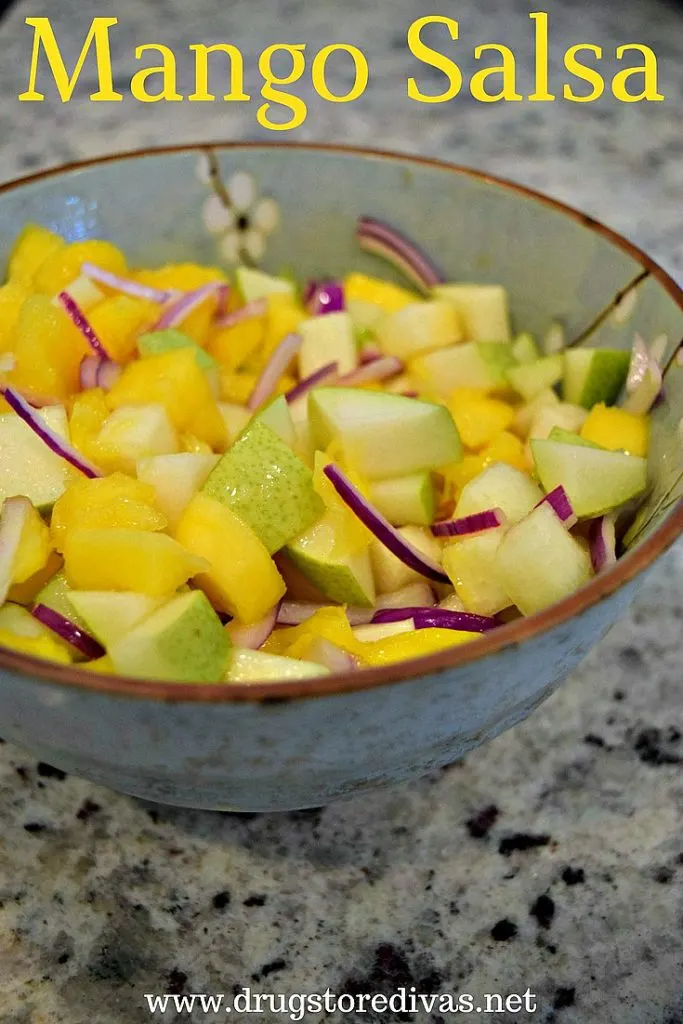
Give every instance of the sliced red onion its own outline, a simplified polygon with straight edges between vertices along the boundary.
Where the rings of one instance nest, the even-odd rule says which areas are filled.
[[[90,355],[83,358],[80,365],[79,376],[80,387],[83,391],[97,387],[97,378],[100,361],[99,357],[94,355]]]
[[[407,390],[400,393],[404,397],[416,399],[420,396],[417,390]]]
[[[327,364],[300,381],[285,394],[285,399],[289,405],[300,398],[313,388],[330,379],[335,377],[338,369],[338,363],[335,361]]]
[[[109,355],[96,334],[85,315],[78,305],[67,292],[63,291],[58,294],[58,300],[74,324],[82,334],[94,353],[102,359],[109,359]]]
[[[376,603],[377,609],[412,607],[431,607],[436,603],[430,586],[426,583],[417,582],[408,585],[395,592],[378,596]]]
[[[216,290],[217,300],[215,315],[214,320],[221,319],[227,315],[228,305],[230,294],[230,286],[226,283],[220,283]]]
[[[299,625],[311,618],[315,613],[322,609],[336,606],[329,604],[322,604],[311,602],[289,601],[283,601],[278,612],[277,625],[294,626]],[[361,608],[353,606],[349,606],[346,611],[349,622],[352,626],[370,623],[376,609]]]
[[[403,273],[423,291],[428,291],[435,286],[444,282],[445,277],[432,260],[418,245],[387,223],[370,217],[360,217],[357,223],[356,236],[361,249],[366,252],[383,257]]]
[[[112,289],[133,297],[144,299],[160,304],[165,304],[181,294],[177,289],[159,289],[113,273],[88,262],[82,265],[81,272],[91,279],[104,284]]]
[[[286,336],[273,352],[262,372],[247,403],[247,408],[254,410],[258,408],[269,399],[275,390],[280,379],[287,369],[291,361],[298,351],[302,343],[301,335],[293,333]]]
[[[309,282],[303,292],[303,303],[308,313],[313,316],[342,311],[345,309],[345,302],[343,284],[336,280],[318,282],[314,281]]]
[[[15,561],[26,519],[32,507],[28,498],[21,496],[12,496],[4,500],[0,514],[0,604],[4,604],[13,581],[13,573]]]
[[[62,458],[86,476],[92,478],[102,476],[101,472],[78,452],[72,445],[48,426],[36,411],[17,390],[10,386],[0,384],[0,391],[7,402],[15,412],[37,435],[48,446],[52,452]]]
[[[430,528],[435,536],[466,536],[502,526],[506,521],[505,513],[499,508],[493,508],[459,518],[437,523]]]
[[[604,515],[593,520],[589,527],[589,540],[591,559],[594,571],[598,573],[603,569],[617,563],[616,548],[615,523],[613,515]]]
[[[410,568],[426,577],[442,583],[450,583],[449,578],[434,560],[421,552],[404,538],[373,505],[369,502],[336,465],[328,463],[323,470],[339,495],[357,517],[377,538],[389,550],[401,561]]]
[[[376,623],[400,621],[407,618],[413,618],[416,629],[427,628],[445,628],[461,631],[486,632],[500,625],[499,620],[493,617],[484,616],[466,612],[452,611],[441,608],[417,608],[387,609],[379,611],[374,615],[372,622]]]
[[[626,382],[626,390],[629,394],[633,393],[643,380],[650,362],[650,355],[643,339],[639,334],[635,334],[632,349],[630,362]]]
[[[95,355],[83,357],[80,367],[80,385],[83,390],[98,387],[108,391],[121,375],[122,368],[119,364],[107,359],[102,359]]]
[[[338,386],[356,386],[374,381],[382,381],[401,373],[404,367],[403,363],[395,356],[386,356],[368,362],[340,378],[336,382]]]
[[[150,332],[176,327],[185,320],[187,316],[211,297],[222,291],[225,287],[224,283],[218,282],[211,282],[193,290],[183,293],[168,305],[154,326],[150,328]]]
[[[543,497],[541,501],[537,503],[536,507],[545,504],[549,504],[563,524],[567,529],[571,529],[577,522],[578,518],[574,511],[570,500],[563,486],[559,485]]]
[[[328,669],[333,673],[340,673],[354,671],[358,668],[358,663],[352,655],[335,644],[323,637],[318,637],[311,645],[307,653],[307,659],[319,664]]]
[[[383,353],[379,346],[373,342],[367,342],[362,345],[360,352],[360,363],[363,364],[369,363],[382,358]]]
[[[226,629],[230,636],[234,645],[240,648],[259,649],[266,641],[274,629],[278,616],[279,607],[277,605],[259,621],[250,625],[244,625],[233,620],[227,624]]]
[[[95,638],[72,621],[53,609],[43,604],[36,604],[32,610],[32,615],[40,622],[55,633],[89,659],[96,659],[105,655],[105,650]]]
[[[220,328],[231,328],[244,321],[263,316],[268,312],[268,304],[266,298],[261,298],[248,303],[236,311],[217,317],[213,325]]]

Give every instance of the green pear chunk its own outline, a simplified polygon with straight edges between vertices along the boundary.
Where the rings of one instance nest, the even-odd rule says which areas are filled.
[[[87,623],[78,614],[71,603],[70,596],[73,591],[63,571],[58,571],[39,592],[35,599],[35,604],[42,604],[69,619],[82,629],[88,630]]]
[[[625,383],[630,362],[630,352],[616,349],[582,348],[569,349],[563,353],[565,362],[563,385],[563,396],[566,401],[590,409],[596,404],[602,402],[609,405],[615,402]]]
[[[497,507],[501,509],[509,522],[516,522],[523,518],[543,497],[541,490],[524,472],[504,463],[494,463],[465,485],[457,503],[454,516],[459,518]]]
[[[73,478],[73,472],[65,461],[57,455],[14,413],[0,414],[0,449],[2,456],[0,463],[0,503],[4,498],[19,495],[27,496],[40,512],[49,511]],[[68,441],[69,430],[66,412],[63,406],[47,406],[37,412],[48,427]]]
[[[319,664],[284,656],[270,654],[259,650],[243,649],[235,649],[224,681],[234,683],[247,683],[274,681],[284,681],[310,678],[330,674],[328,669]]]
[[[331,362],[337,362],[337,374],[342,375],[349,373],[355,369],[358,363],[358,351],[351,316],[346,312],[336,312],[312,317],[301,322],[297,328],[303,339],[298,354],[299,375],[303,379],[316,372]]]
[[[181,331],[173,328],[151,332],[141,335],[137,342],[138,351],[141,357],[153,356],[188,347],[194,349],[197,365],[203,370],[214,370],[218,365],[217,361],[192,339]]]
[[[117,672],[130,676],[186,683],[219,682],[224,679],[230,658],[231,642],[216,613],[202,591],[194,590],[173,598],[144,619],[110,647],[109,654]]]
[[[243,431],[252,418],[252,414],[250,410],[241,405],[234,403],[222,402],[217,405],[226,427],[229,444],[232,444]]]
[[[437,495],[432,472],[422,471],[417,473],[382,481],[377,481],[370,486],[370,499],[380,512],[395,526],[399,527],[411,524],[422,526],[430,526],[434,520],[437,503]]]
[[[288,403],[284,395],[279,395],[262,407],[253,417],[254,422],[260,422],[266,425],[294,451],[297,441],[295,425]]]
[[[324,512],[324,504],[314,488],[312,472],[292,451],[287,444],[262,422],[251,422],[227,453],[223,455],[203,487],[204,493],[226,505],[252,528],[271,554],[308,529]]]
[[[528,332],[521,332],[514,340],[511,345],[511,351],[518,364],[527,364],[532,363],[541,358],[541,353],[537,344],[532,334]]]
[[[381,319],[374,329],[377,343],[385,354],[395,356],[403,360],[413,358],[421,353],[449,346],[462,340],[462,331],[457,312],[452,303],[445,300],[432,299],[427,301],[412,303]]]
[[[449,398],[456,387],[471,387],[494,391],[506,391],[509,387],[505,373],[517,363],[509,344],[496,342],[466,342],[431,352],[413,359],[410,364],[410,371],[425,389],[439,397]]]
[[[547,388],[551,387],[560,382],[564,369],[564,360],[562,355],[557,354],[540,358],[534,362],[512,367],[507,372],[507,379],[510,384],[522,397],[526,402],[530,401]]]
[[[244,266],[239,266],[235,274],[237,287],[245,302],[249,302],[264,298],[271,294],[280,293],[295,295],[295,288],[292,282],[284,278],[271,275],[257,269]]]
[[[456,539],[444,547],[442,564],[466,610],[478,614],[492,616],[506,608],[511,604],[510,596],[502,585],[496,570],[496,555],[506,533],[506,527],[499,527]]]
[[[184,452],[174,454],[153,456],[139,460],[137,464],[137,478],[155,488],[157,508],[166,515],[170,528],[174,528],[192,498],[202,486],[219,460],[219,456],[209,453],[192,453]]]
[[[89,591],[79,591],[73,590],[68,593],[67,597],[72,609],[69,617],[73,622],[76,615],[86,628],[107,649],[124,637],[130,630],[164,603],[164,599],[133,592]]]
[[[547,439],[553,441],[604,450],[603,447],[592,441],[584,438],[579,434],[571,430],[566,429],[559,426],[554,426],[550,432]]]
[[[375,602],[375,588],[368,546],[360,550],[348,550],[339,541],[333,513],[327,515],[303,534],[287,545],[285,551],[290,560],[319,591],[329,599],[338,603],[372,607]]]
[[[547,439],[530,441],[537,474],[545,491],[549,492],[559,485],[563,486],[577,516],[581,518],[597,516],[613,509],[642,493],[647,488],[647,459],[604,449],[560,442]]]
[[[440,467],[462,459],[462,445],[450,411],[442,405],[374,390],[332,387],[315,389],[310,393],[308,405],[311,435],[317,449],[325,451],[333,440],[339,441],[354,468],[368,480],[385,479]]]
[[[508,342],[510,338],[510,330],[507,291],[502,285],[464,283],[437,285],[432,292],[433,297],[446,299],[454,305],[463,324],[465,337],[472,341],[497,342]]]
[[[549,504],[545,503],[532,511],[506,533],[499,546],[494,560],[495,574],[504,591],[524,615],[530,615],[572,594],[589,580],[592,574],[591,559],[588,550],[568,532]]]

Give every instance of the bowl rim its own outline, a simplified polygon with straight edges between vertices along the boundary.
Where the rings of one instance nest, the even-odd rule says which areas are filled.
[[[683,531],[683,502],[682,498],[661,524],[641,545],[572,595],[532,616],[514,620],[467,644],[396,664],[304,680],[261,682],[246,684],[224,683],[180,683],[101,674],[71,665],[63,666],[0,646],[0,668],[30,679],[108,695],[160,701],[164,703],[221,703],[225,702],[276,703],[356,692],[409,681],[434,673],[442,673],[487,658],[555,627],[606,599],[647,568],[674,543]],[[683,313],[683,288],[656,262],[632,242],[588,214],[532,188],[481,170],[434,158],[374,148],[323,143],[284,141],[216,141],[146,148],[103,155],[47,169],[0,184],[0,195],[43,180],[100,165],[155,156],[209,152],[215,150],[296,150],[314,155],[321,153],[377,159],[446,171],[487,183],[553,208],[609,241],[630,256],[669,293]]]

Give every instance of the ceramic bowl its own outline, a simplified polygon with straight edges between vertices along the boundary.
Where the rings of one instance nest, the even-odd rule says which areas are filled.
[[[270,271],[295,266],[298,277],[378,269],[376,258],[360,254],[353,239],[356,216],[366,213],[393,221],[439,259],[449,279],[500,282],[510,290],[514,324],[541,335],[557,318],[571,340],[586,335],[591,344],[630,348],[635,331],[648,340],[666,335],[666,396],[654,412],[650,466],[651,488],[640,515],[635,542],[617,565],[562,602],[530,618],[512,622],[472,644],[399,665],[307,681],[250,685],[180,685],[95,675],[0,649],[0,734],[45,761],[121,792],[172,804],[228,810],[267,811],[317,806],[382,784],[400,782],[449,763],[524,718],[550,694],[628,606],[647,570],[682,530],[680,420],[683,413],[683,370],[673,358],[683,336],[683,291],[644,254],[589,217],[515,185],[434,161],[366,151],[304,145],[231,144],[171,149],[119,156],[41,174],[0,188],[0,258],[26,221],[39,221],[71,240],[100,236],[122,246],[133,262],[152,264],[185,259],[234,259],[244,247]],[[217,168],[240,216],[228,218],[212,195],[211,175]]]

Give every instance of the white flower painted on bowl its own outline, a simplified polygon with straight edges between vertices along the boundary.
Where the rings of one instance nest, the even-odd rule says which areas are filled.
[[[205,201],[202,208],[202,218],[207,231],[216,236],[219,250],[224,260],[229,264],[248,263],[258,263],[264,256],[268,236],[277,229],[280,221],[279,207],[274,198],[259,196],[257,183],[250,173],[238,170],[225,184],[216,180],[216,173],[207,154],[203,154],[197,165],[197,176],[202,183],[211,186],[214,191]]]

